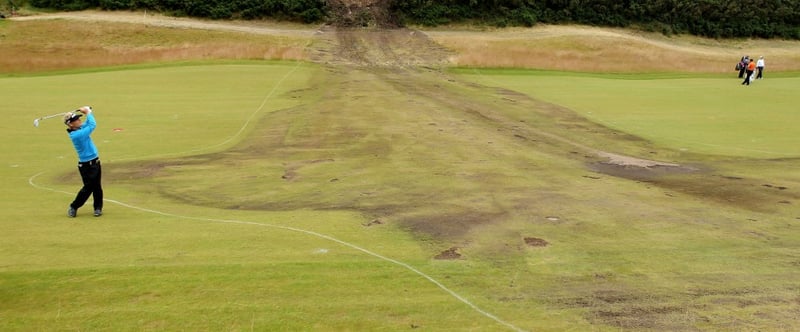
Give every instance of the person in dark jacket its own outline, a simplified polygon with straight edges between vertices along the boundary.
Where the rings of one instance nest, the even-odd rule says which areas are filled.
[[[744,73],[745,74],[747,67],[749,64],[750,60],[748,55],[746,55],[742,57],[740,61],[739,72],[738,78],[743,78]]]

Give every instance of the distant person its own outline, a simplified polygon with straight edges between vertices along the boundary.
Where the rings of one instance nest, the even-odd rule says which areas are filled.
[[[93,115],[92,107],[84,106],[73,112],[66,113],[64,117],[64,122],[68,127],[67,131],[75,149],[78,155],[78,169],[83,182],[83,186],[77,194],[74,200],[69,206],[67,216],[73,218],[77,216],[77,210],[83,206],[91,195],[93,198],[94,216],[98,217],[102,215],[103,203],[103,190],[101,184],[101,165],[98,156],[98,151],[90,136],[97,126]],[[85,115],[85,122],[80,118]]]
[[[756,62],[754,61],[750,61],[747,67],[744,82],[743,80],[742,85],[747,85],[749,86],[753,77],[753,74],[756,68]]]
[[[746,55],[742,57],[740,61],[739,72],[739,78],[742,78],[746,70],[749,63],[749,57],[750,56]]]
[[[756,79],[763,79],[763,72],[765,65],[765,63],[764,56],[760,56],[758,60],[756,65],[757,71],[757,75]]]

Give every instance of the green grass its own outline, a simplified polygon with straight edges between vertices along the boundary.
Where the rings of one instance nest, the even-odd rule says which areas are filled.
[[[796,78],[766,79],[747,89],[731,79],[701,77],[620,79],[614,77],[479,71],[443,80],[436,74],[414,74],[375,70],[330,71],[308,64],[285,62],[204,63],[0,78],[8,111],[3,131],[4,178],[0,246],[0,330],[355,330],[512,330],[556,331],[617,330],[792,330],[797,328],[798,220],[797,130],[773,130],[798,121],[787,106],[795,103]],[[74,153],[61,124],[54,118],[33,129],[32,119],[87,104],[94,106],[99,126],[94,136],[105,165],[106,215],[96,219],[81,210],[77,219],[66,219],[66,207],[79,185]],[[634,181],[593,171],[585,165],[597,160],[580,149],[545,134],[559,135],[594,148],[705,165],[710,171],[655,180]],[[495,87],[500,86],[569,108],[551,108]],[[462,260],[435,260],[434,255],[456,246]],[[527,247],[524,238],[546,239],[548,247]],[[632,134],[652,141],[620,140],[614,132]],[[761,102],[771,106],[757,114],[748,108]],[[735,102],[726,99],[745,91],[752,95]],[[613,128],[595,127],[582,116]],[[491,87],[461,83],[469,79]],[[477,307],[465,304],[448,289]]]
[[[460,71],[487,85],[500,86],[525,93],[542,100],[567,107],[595,122],[647,139],[658,145],[673,149],[715,155],[766,158],[800,157],[800,139],[790,127],[800,122],[800,114],[794,110],[798,99],[795,92],[800,86],[800,80],[797,76],[772,78],[767,73],[767,79],[757,81],[750,87],[741,86],[734,73],[729,77],[677,76],[669,77],[645,75],[600,75],[547,73],[476,69]]]

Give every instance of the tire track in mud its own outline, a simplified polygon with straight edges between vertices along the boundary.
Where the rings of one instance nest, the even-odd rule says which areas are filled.
[[[500,222],[521,211],[517,207],[533,203],[521,198],[508,198],[505,187],[480,184],[495,182],[525,172],[532,162],[527,155],[545,155],[562,163],[582,165],[588,162],[607,162],[619,165],[641,167],[681,167],[675,164],[660,163],[605,152],[589,147],[588,142],[602,135],[606,141],[619,140],[622,135],[586,120],[570,110],[511,91],[459,81],[442,70],[450,53],[418,31],[407,29],[340,29],[325,26],[316,34],[309,53],[315,61],[326,66],[327,76],[315,78],[324,96],[320,102],[306,107],[314,109],[311,122],[316,129],[313,137],[293,138],[293,142],[305,140],[306,146],[327,151],[340,151],[363,143],[366,137],[376,137],[392,151],[377,153],[384,160],[401,159],[404,165],[414,165],[411,169],[438,170],[438,174],[395,174],[411,183],[416,178],[450,176],[454,187],[480,187],[481,191],[464,191],[456,189],[420,186],[412,196],[404,192],[393,193],[392,204],[380,203],[369,196],[342,200],[331,206],[299,197],[290,201],[248,207],[266,209],[310,207],[325,209],[340,208],[363,211],[376,217],[388,217],[400,220],[413,231],[437,238],[453,240],[465,235],[476,226]],[[485,169],[480,166],[448,165],[438,160],[456,160],[460,158],[467,164],[481,165],[482,160],[505,158],[519,170],[514,171]],[[371,105],[392,105],[386,112],[401,112],[408,121],[399,128],[382,126],[384,119]],[[460,212],[448,214],[415,212],[444,210],[443,206],[458,207],[462,201],[478,202],[471,206],[460,206]],[[575,137],[582,137],[583,142],[563,137],[564,129]],[[376,192],[365,187],[354,186],[349,191]],[[506,150],[512,146],[520,149],[515,156]],[[532,197],[539,195],[529,188],[524,190]],[[376,152],[365,150],[356,153],[361,156]],[[404,146],[395,146],[392,142],[411,142]],[[384,166],[363,172],[381,172]],[[274,122],[295,122],[292,118]],[[277,145],[261,150],[280,149]],[[634,137],[624,137],[629,141],[638,140]],[[393,175],[387,174],[376,178],[388,178]],[[442,144],[450,148],[442,151]],[[416,155],[404,151],[415,151]]]
[[[317,34],[317,38],[326,41],[315,44],[334,48],[334,50],[315,48],[310,51],[313,60],[322,64],[347,67],[353,70],[369,70],[376,74],[381,73],[375,68],[384,68],[386,73],[380,75],[381,79],[391,82],[399,89],[411,96],[426,98],[453,109],[474,113],[494,122],[501,123],[518,131],[525,131],[512,122],[521,120],[508,118],[497,109],[520,108],[531,110],[536,110],[547,104],[513,92],[503,92],[514,94],[514,99],[506,97],[498,98],[501,104],[487,105],[471,100],[476,95],[495,95],[499,92],[493,88],[474,84],[458,83],[471,90],[472,94],[454,95],[452,90],[442,89],[437,83],[428,83],[423,89],[420,84],[427,81],[456,83],[455,79],[444,74],[440,69],[447,64],[450,52],[434,42],[423,33],[409,29],[379,30],[357,29],[338,29],[327,27],[319,31],[324,35]],[[600,150],[569,139],[561,135],[540,131],[526,130],[526,135],[542,136],[606,160],[610,164],[624,166],[681,168],[679,164],[638,158]],[[576,118],[569,109],[559,109],[562,116],[571,116],[575,122],[585,120]],[[597,132],[606,128],[599,126],[594,126],[593,130]],[[545,107],[553,108],[558,106],[550,104]],[[363,91],[368,91],[370,86],[365,86]]]
[[[733,181],[724,176],[709,177],[710,167],[695,163],[684,165],[680,163],[659,161],[620,154],[615,151],[629,151],[641,156],[673,156],[675,151],[664,151],[643,140],[589,121],[571,110],[512,91],[460,81],[442,71],[452,54],[423,33],[410,29],[348,29],[325,27],[317,34],[309,52],[315,62],[329,66],[329,70],[337,73],[331,81],[325,83],[328,99],[347,98],[345,94],[336,93],[337,87],[347,84],[350,91],[361,91],[367,96],[379,81],[392,87],[401,98],[416,101],[406,106],[403,100],[397,100],[398,110],[414,113],[416,117],[430,119],[429,123],[438,124],[455,119],[472,129],[479,127],[496,133],[490,140],[506,140],[497,144],[523,144],[525,150],[519,153],[544,153],[555,159],[570,160],[589,171],[637,181],[645,181],[667,189],[742,207],[763,211],[763,206],[770,201],[794,201],[798,199],[795,194],[768,192],[755,180]],[[502,219],[514,209],[494,207],[484,211],[467,211],[466,215],[483,215],[495,220]],[[663,179],[669,175],[688,176],[693,179],[704,179],[701,185],[689,183],[697,181]],[[432,235],[447,233],[425,226]],[[353,77],[366,73],[372,80],[362,80]],[[369,97],[362,97],[361,103],[370,104]],[[713,188],[739,188],[721,192]],[[484,221],[469,222],[475,225],[490,221]],[[457,139],[453,139],[453,146],[460,143]],[[471,227],[462,227],[460,234]],[[412,206],[418,202],[405,202]]]
[[[323,64],[359,67],[411,68],[416,67],[431,67],[438,68],[449,64],[448,57],[453,56],[452,52],[437,44],[430,39],[425,34],[415,30],[403,28],[393,29],[382,29],[338,28],[328,25],[320,28],[315,35],[316,42],[309,51],[312,61]]]

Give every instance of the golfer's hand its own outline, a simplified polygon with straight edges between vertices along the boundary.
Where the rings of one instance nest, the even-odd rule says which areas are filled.
[[[92,108],[89,106],[84,106],[79,109],[82,113],[83,113],[87,115],[92,112]]]

